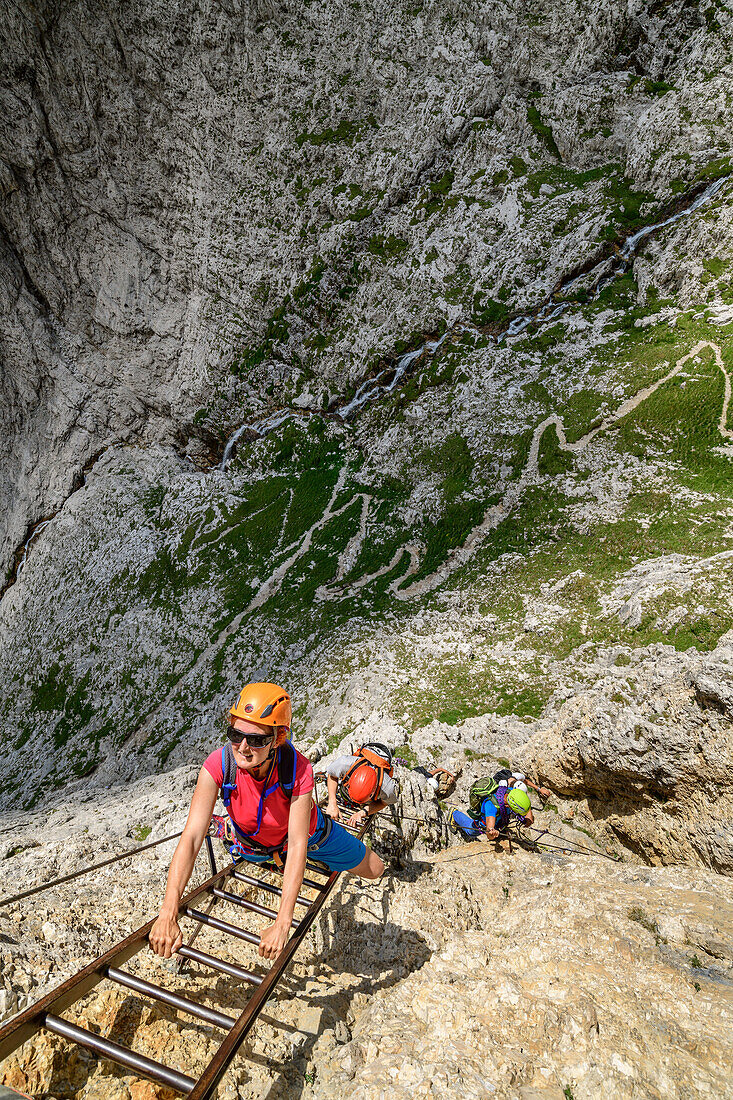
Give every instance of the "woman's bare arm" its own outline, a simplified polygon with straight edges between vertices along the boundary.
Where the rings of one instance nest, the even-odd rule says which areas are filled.
[[[338,782],[336,778],[327,773],[326,776],[328,796],[328,802],[326,812],[336,821],[340,821],[340,813],[337,802],[337,790]]]
[[[209,827],[219,788],[209,772],[202,768],[191,801],[187,822],[172,859],[168,875],[166,892],[159,915],[149,935],[149,941],[153,952],[168,958],[181,946],[182,936],[177,919],[179,904],[191,875],[195,861]]]
[[[283,878],[281,899],[277,918],[274,923],[263,931],[260,939],[259,954],[270,960],[278,957],[289,937],[296,901],[302,883],[307,855],[308,833],[312,802],[312,792],[292,798],[288,826],[288,849]]]

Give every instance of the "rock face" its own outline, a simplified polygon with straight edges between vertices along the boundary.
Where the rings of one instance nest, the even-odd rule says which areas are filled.
[[[400,871],[391,870],[381,883],[344,882],[303,946],[288,980],[270,1005],[219,1089],[219,1097],[280,1097],[393,1096],[546,1097],[594,1097],[673,1096],[683,1087],[689,1096],[726,1095],[731,1050],[733,891],[730,879],[706,871],[612,863],[594,854],[498,853],[477,841],[430,854],[418,845]],[[152,915],[160,901],[170,844],[6,909],[2,946],[4,1016],[36,999],[99,951]],[[184,771],[109,793],[105,802],[71,803],[63,814],[26,816],[14,840],[4,840],[2,895],[59,874],[137,843],[128,834],[152,823],[149,840],[180,828],[194,774]],[[221,1033],[105,982],[66,1013],[67,1017],[193,1075],[215,1051]],[[64,1100],[153,1100],[165,1093],[44,1033],[1,1064],[0,1081],[23,1091]],[[154,982],[236,1015],[249,996],[242,986],[192,965],[184,976],[143,952],[126,967]],[[250,950],[209,929],[197,943],[204,950],[251,967]]]
[[[592,1098],[725,1093],[730,1052],[731,723],[733,719],[733,422],[733,220],[730,137],[733,15],[722,3],[492,4],[248,0],[230,10],[199,2],[45,3],[9,11],[0,31],[5,57],[0,118],[1,565],[9,583],[0,601],[0,784],[7,893],[179,819],[197,767],[220,738],[220,716],[247,679],[284,682],[295,700],[293,738],[322,765],[334,753],[370,740],[388,741],[401,761],[402,803],[379,823],[374,842],[393,868],[386,884],[343,887],[294,974],[311,999],[298,1007],[284,996],[254,1042],[221,1096],[431,1095]],[[156,908],[168,851],[125,874],[13,908],[3,940],[2,1012],[13,1013]],[[420,770],[442,765],[459,775],[449,805],[465,805],[472,781],[506,763],[522,763],[553,790],[542,817],[546,851],[496,855],[459,848]],[[45,1038],[2,1069],[12,1085],[48,1096],[145,1100],[156,1093]],[[213,1036],[100,987],[78,1013],[172,1064],[203,1065]],[[222,982],[214,992],[239,1008],[243,994]],[[588,850],[568,861],[556,850],[573,841]],[[212,995],[210,976],[192,974],[197,992]],[[143,958],[140,971],[161,981],[158,964]]]
[[[328,399],[324,385],[341,392],[408,333],[460,317],[464,298],[490,317],[496,292],[513,284],[520,308],[547,293],[565,269],[594,252],[599,218],[572,224],[550,195],[553,183],[536,181],[544,221],[566,238],[548,252],[534,234],[513,183],[532,159],[559,160],[577,174],[622,162],[628,180],[665,202],[671,182],[721,153],[716,138],[727,117],[724,74],[730,59],[729,12],[706,16],[677,1],[658,11],[639,1],[591,13],[572,0],[530,19],[503,3],[467,13],[459,3],[410,9],[379,2],[357,12],[348,4],[310,4],[308,10],[248,0],[235,17],[188,0],[175,6],[133,2],[114,7],[89,3],[12,8],[3,31],[5,52],[14,59],[5,82],[0,140],[2,156],[3,469],[3,569],[31,523],[56,510],[78,482],[81,470],[104,446],[130,438],[189,439],[194,414],[232,400],[227,368],[237,363],[244,403],[260,408],[266,386],[285,396],[307,379],[317,403]],[[675,265],[684,298],[693,272]]]
[[[201,333],[202,289],[191,283],[190,272],[196,263],[195,193],[205,192],[209,179],[192,180],[194,135],[176,107],[192,74],[183,58],[186,38],[197,37],[194,13],[134,4],[106,12],[97,6],[44,4],[32,11],[14,5],[3,28],[3,50],[13,61],[5,83],[0,144],[2,155],[2,302],[3,408],[2,493],[5,504],[1,548],[3,569],[29,525],[56,510],[79,482],[85,465],[112,442],[140,436],[145,428],[154,437],[172,438],[178,417],[192,406],[202,367],[195,363]],[[191,90],[201,110],[201,93]]]
[[[711,662],[693,677],[693,685],[697,699],[703,707],[713,708],[729,719],[733,719],[733,681],[729,662],[719,664]]]
[[[416,894],[423,898],[425,920],[417,927],[435,949],[425,964],[377,998],[357,1017],[350,1042],[341,1047],[321,1038],[315,1052],[329,1051],[318,1065],[317,1097],[372,1097],[380,1088],[392,1097],[436,1095],[561,1100],[570,1093],[578,1098],[676,1095],[682,1081],[694,1097],[726,1089],[732,1007],[728,989],[730,956],[713,945],[733,914],[727,881],[720,895],[720,880],[679,870],[621,869],[593,860],[556,861],[550,856],[495,857],[480,844],[451,852],[410,888],[409,919],[414,924]],[[395,897],[389,912],[400,912],[400,897]]]
[[[22,569],[0,603],[0,713],[12,759],[0,793],[4,806],[33,799],[38,773],[54,788],[92,776],[102,785],[197,751],[243,676],[283,677],[299,700],[299,736],[339,740],[350,729],[388,726],[405,747],[435,720],[454,726],[481,714],[538,718],[564,661],[585,643],[711,649],[733,624],[729,577],[730,441],[726,403],[731,186],[726,176],[730,15],[703,16],[686,5],[617,5],[596,14],[568,1],[532,19],[501,3],[469,15],[458,6],[348,8],[314,2],[306,11],[247,5],[237,19],[191,5],[44,6],[29,20],[17,11],[3,29],[15,64],[2,120],[5,296],[4,560],[9,563],[33,522],[64,506],[32,540]],[[211,468],[211,456],[234,426],[243,429],[227,470]],[[49,728],[56,750],[50,759],[34,734]],[[515,745],[525,739],[521,724],[504,723]]]
[[[629,665],[608,654],[603,672],[596,661],[597,676],[591,692],[580,691],[558,708],[558,713],[526,747],[525,759],[559,793],[582,801],[587,816],[651,862],[691,863],[699,861],[729,875],[733,870],[731,765],[731,720],[724,712],[733,661],[731,645],[722,644],[708,656],[678,654],[669,649],[648,653]]]

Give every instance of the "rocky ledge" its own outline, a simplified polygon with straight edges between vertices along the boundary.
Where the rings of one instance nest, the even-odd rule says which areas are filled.
[[[496,852],[486,843],[443,842],[433,823],[439,815],[437,803],[424,798],[421,778],[406,772],[400,814],[421,816],[426,826],[404,823],[414,838],[380,884],[344,880],[302,949],[298,960],[220,1086],[218,1097],[226,1098],[447,1097],[547,1100],[726,1096],[733,1048],[733,881],[706,870],[611,862],[587,837],[546,810],[539,820],[589,851],[567,856],[555,850]],[[3,1009],[6,1016],[38,997],[156,911],[171,845],[164,846],[2,910]],[[3,839],[3,895],[135,845],[153,819],[149,840],[180,828],[194,772],[183,769],[46,817],[30,816]],[[200,1071],[215,1049],[221,1033],[103,982],[66,1016],[192,1075]],[[166,1100],[170,1094],[43,1033],[2,1064],[0,1081],[48,1100]],[[172,966],[143,953],[128,965],[141,976],[173,989],[184,980],[189,995],[235,1015],[247,999],[240,985],[192,965],[183,979]],[[250,950],[207,929],[201,948],[251,966]]]

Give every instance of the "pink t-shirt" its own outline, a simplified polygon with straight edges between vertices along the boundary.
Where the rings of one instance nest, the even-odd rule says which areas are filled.
[[[237,826],[246,834],[254,833],[257,823],[257,813],[261,795],[264,791],[267,780],[257,781],[247,770],[236,768],[236,788],[232,793],[229,809],[229,814]],[[290,801],[279,785],[264,801],[260,830],[255,837],[258,842],[266,846],[279,844],[287,838]],[[311,792],[314,787],[314,778],[312,765],[305,756],[294,749],[296,759],[293,797]],[[220,748],[215,750],[208,756],[203,765],[220,789],[223,783],[222,752]],[[309,835],[315,833],[317,822],[317,809],[314,801],[311,812]],[[277,782],[278,775],[277,763],[268,783],[268,788]]]

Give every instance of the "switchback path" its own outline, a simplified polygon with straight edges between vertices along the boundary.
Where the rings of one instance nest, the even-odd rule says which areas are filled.
[[[410,554],[410,570],[390,583],[389,590],[395,598],[401,601],[413,600],[438,587],[453,573],[467,563],[491,531],[495,530],[517,507],[526,489],[540,482],[539,465],[539,453],[544,434],[550,427],[555,429],[560,450],[570,454],[579,454],[600,434],[615,426],[678,374],[690,360],[694,359],[706,348],[713,353],[715,363],[724,377],[724,395],[718,429],[724,439],[733,440],[733,431],[727,427],[728,413],[731,399],[731,378],[724,364],[720,346],[710,341],[700,341],[665,374],[623,402],[617,409],[575,442],[568,442],[564,423],[555,413],[547,417],[534,428],[525,466],[517,481],[508,487],[501,501],[489,507],[480,523],[471,531],[462,545],[451,551],[446,561],[430,575],[405,586],[407,578],[416,572],[416,547],[412,544],[406,544],[395,552],[389,565],[361,578],[348,587],[342,586],[338,594],[341,599],[351,595],[395,566],[404,554]],[[336,594],[335,586],[329,593]]]

